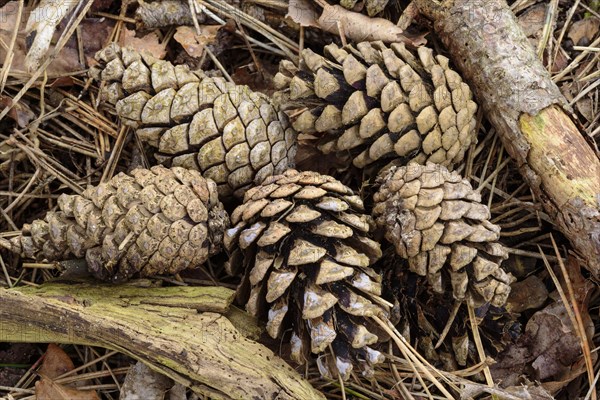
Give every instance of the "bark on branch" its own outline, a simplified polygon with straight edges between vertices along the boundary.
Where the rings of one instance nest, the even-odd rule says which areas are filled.
[[[522,175],[557,227],[567,238],[584,259],[588,269],[600,280],[600,160],[570,117],[566,101],[537,57],[519,26],[514,15],[504,0],[415,0],[421,13],[433,20],[436,31],[448,49],[455,63],[474,91],[487,116],[497,131],[507,151],[516,162]]]
[[[234,398],[321,399],[325,398],[285,362],[264,346],[246,337],[243,333],[256,331],[253,321],[243,313],[229,307],[235,292],[225,288],[204,287],[143,288],[125,285],[47,284],[37,288],[22,287],[13,289],[0,289],[0,342],[51,342],[95,345],[119,351],[145,363],[176,381],[190,387],[198,393],[212,398],[225,399]]]

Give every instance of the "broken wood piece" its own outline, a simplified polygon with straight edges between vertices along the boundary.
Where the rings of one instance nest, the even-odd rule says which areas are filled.
[[[516,163],[523,177],[557,227],[570,241],[574,249],[582,256],[587,268],[600,280],[600,160],[591,146],[571,118],[567,102],[537,56],[518,24],[514,15],[504,0],[415,0],[421,13],[434,20],[435,30],[449,50],[453,60],[473,90],[486,115],[498,133],[506,150]]]
[[[286,363],[266,347],[244,336],[226,316],[234,291],[220,287],[186,287],[152,288],[122,285],[56,284],[50,283],[35,288],[27,287],[0,289],[0,341],[13,342],[51,342],[93,345],[119,351],[140,361],[200,394],[219,399],[238,398],[321,399],[325,398]],[[233,321],[248,323],[248,319],[238,316]],[[249,327],[241,326],[241,331],[247,331]]]

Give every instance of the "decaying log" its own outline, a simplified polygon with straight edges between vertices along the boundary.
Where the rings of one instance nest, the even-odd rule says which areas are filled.
[[[257,332],[252,319],[229,305],[235,291],[219,287],[184,287],[152,288],[127,285],[66,284],[50,283],[37,288],[25,287],[0,290],[0,342],[51,342],[94,345],[116,350],[141,361],[200,394],[219,399],[237,398],[320,399],[325,398],[286,363],[269,349],[245,336],[243,332]]]
[[[516,162],[522,175],[557,227],[570,241],[594,276],[600,280],[600,160],[570,117],[567,103],[538,58],[504,0],[415,0],[420,12],[434,21],[435,30],[446,46],[453,60],[474,91],[487,116],[497,131],[508,153]]]

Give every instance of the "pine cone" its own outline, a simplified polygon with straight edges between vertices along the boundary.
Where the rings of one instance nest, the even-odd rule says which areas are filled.
[[[450,167],[463,159],[466,149],[476,141],[476,103],[472,101],[472,92],[458,74],[449,67],[449,59],[440,55],[434,56],[432,49],[421,47],[417,50],[418,58],[406,49],[403,43],[394,43],[389,48],[381,42],[361,42],[354,48],[350,46],[339,48],[334,43],[324,47],[325,58],[307,49],[303,50],[299,71],[290,61],[283,61],[275,78],[276,86],[281,90],[279,97],[289,96],[286,107],[292,109],[297,117],[292,124],[297,131],[316,138],[318,150],[326,154],[333,154],[361,169],[371,165],[379,168],[392,160],[405,164],[412,160],[422,164],[429,161]]]
[[[404,338],[418,348],[423,356],[435,366],[448,371],[455,371],[460,368],[476,366],[480,360],[473,338],[466,304],[456,305],[451,292],[432,293],[425,277],[421,277],[405,268],[406,260],[401,260],[396,254],[390,254],[386,251],[382,259],[385,265],[381,268],[386,271],[383,279],[386,298],[395,299],[398,305],[397,330],[402,333]],[[521,327],[515,316],[502,307],[495,307],[487,303],[473,310],[478,319],[478,332],[487,356],[495,357],[508,345],[517,340],[520,335]],[[441,344],[436,345],[441,338]]]
[[[266,96],[252,91],[246,86],[229,83],[223,79],[206,77],[202,71],[191,71],[184,65],[174,66],[170,63],[112,44],[95,55],[101,64],[90,70],[90,75],[101,81],[100,99],[114,105],[117,113],[124,123],[138,128],[139,137],[157,149],[155,156],[159,162],[167,166],[180,166],[201,171],[204,177],[212,179],[217,183],[220,196],[224,199],[232,195],[242,199],[244,191],[254,184],[259,184],[268,176],[280,173],[292,166],[295,153],[296,135],[283,112],[278,111]]]
[[[499,243],[500,227],[489,222],[490,214],[489,209],[481,203],[481,195],[472,189],[471,185],[456,172],[450,173],[445,167],[429,163],[425,166],[413,163],[403,167],[391,167],[379,181],[381,186],[374,196],[373,215],[378,225],[384,229],[386,238],[395,246],[397,254],[409,261],[410,270],[428,279],[435,292],[442,293],[449,277],[454,297],[459,300],[465,299],[468,293],[476,305],[484,301],[501,307],[507,300],[514,277],[499,266],[508,255],[505,248]]]
[[[345,8],[351,10],[355,9],[357,3],[365,3],[360,5],[360,7],[365,7],[368,15],[372,17],[375,16],[384,10],[387,5],[389,0],[366,0],[362,1],[356,0],[339,0],[339,4]]]
[[[245,202],[232,213],[233,227],[225,232],[224,245],[230,256],[230,268],[244,267],[245,275],[238,296],[251,314],[267,320],[267,332],[274,338],[280,337],[288,326],[292,326],[291,357],[302,365],[309,350],[316,354],[326,353],[331,345],[335,358],[329,355],[317,358],[323,376],[336,377],[336,370],[346,379],[354,364],[368,373],[371,364],[381,361],[382,354],[370,347],[380,339],[370,321],[370,316],[387,314],[386,302],[380,301],[381,287],[381,275],[370,267],[381,255],[380,245],[368,237],[372,221],[364,212],[362,201],[350,189],[331,177],[310,171],[302,172],[288,170],[282,175],[270,177],[262,185],[246,191]]]
[[[176,167],[170,169],[155,165],[151,170],[137,169],[129,175],[120,173],[107,182],[88,188],[80,195],[61,195],[58,200],[59,211],[47,213],[43,220],[36,220],[24,227],[21,235],[10,240],[1,240],[0,245],[27,258],[54,261],[74,256],[80,258],[85,255],[89,270],[101,280],[123,281],[137,274],[141,276],[176,273],[184,269],[199,266],[221,250],[224,230],[229,226],[229,217],[219,201],[215,183],[202,177],[199,172]]]

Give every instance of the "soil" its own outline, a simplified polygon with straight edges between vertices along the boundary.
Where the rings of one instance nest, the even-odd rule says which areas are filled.
[[[36,344],[16,343],[0,343],[0,386],[14,386],[41,354]],[[14,365],[18,367],[9,367],[6,365]]]

